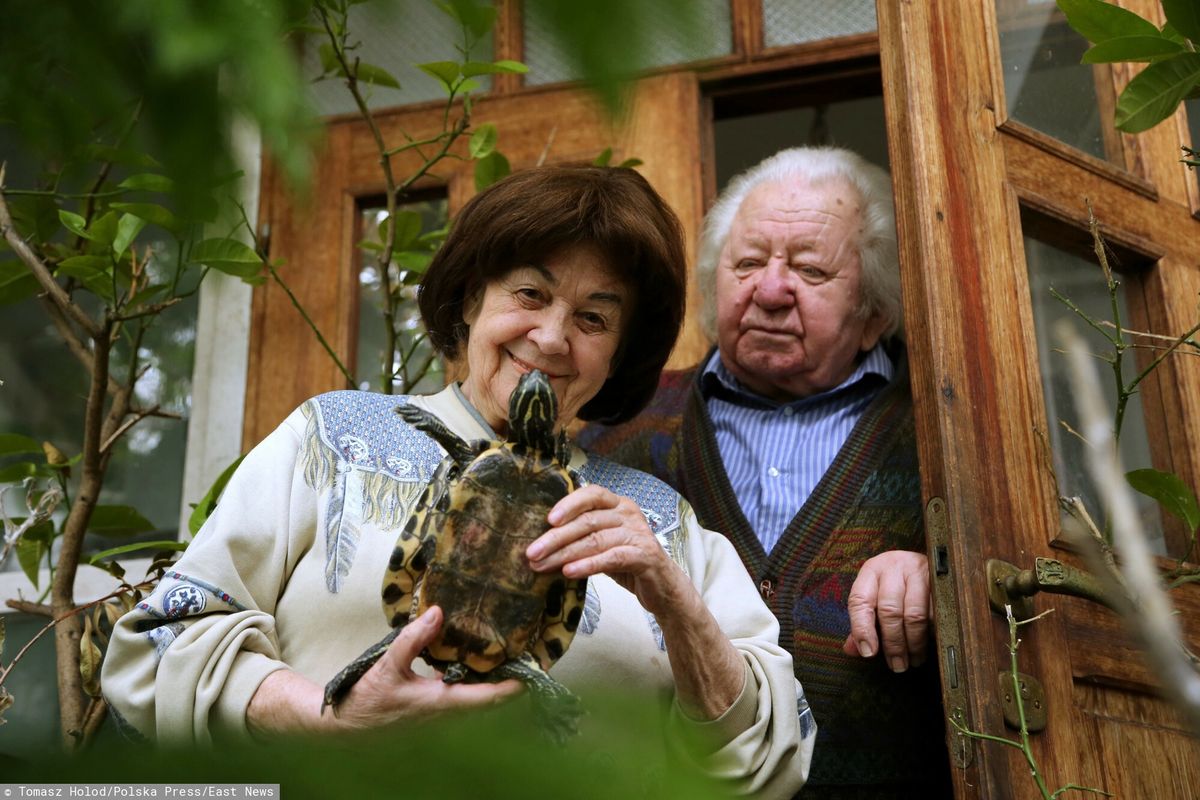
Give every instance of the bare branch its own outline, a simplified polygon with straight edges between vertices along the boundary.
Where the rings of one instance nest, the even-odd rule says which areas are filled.
[[[119,438],[126,432],[143,419],[150,416],[157,416],[160,407],[157,403],[152,408],[136,412],[124,420],[106,439],[101,445],[100,451],[105,454]]]
[[[51,618],[53,617],[53,611],[49,605],[17,599],[10,599],[5,602],[7,606],[23,613]]]
[[[1065,322],[1056,331],[1061,340],[1069,342],[1071,370],[1076,390],[1074,394],[1083,427],[1092,445],[1088,466],[1097,487],[1108,503],[1114,541],[1122,555],[1121,573],[1130,591],[1133,608],[1122,616],[1144,649],[1167,694],[1195,732],[1200,733],[1200,676],[1187,653],[1174,609],[1164,590],[1138,515],[1131,489],[1124,479],[1117,454],[1113,430],[1107,420],[1100,387],[1077,335]],[[1102,575],[1106,572],[1098,559],[1093,559]]]

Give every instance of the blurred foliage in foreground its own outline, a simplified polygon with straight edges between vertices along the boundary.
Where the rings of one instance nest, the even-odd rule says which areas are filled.
[[[220,748],[154,749],[147,745],[101,744],[66,761],[56,752],[34,761],[2,764],[5,782],[89,783],[277,783],[285,800],[338,797],[481,798],[525,800],[569,795],[574,800],[641,797],[695,800],[726,797],[730,794],[680,763],[668,764],[659,759],[661,711],[656,705],[614,698],[603,703],[591,703],[581,736],[560,749],[546,743],[527,712],[528,704],[520,701],[490,712],[426,723],[407,733],[279,742],[268,746],[246,742]]]

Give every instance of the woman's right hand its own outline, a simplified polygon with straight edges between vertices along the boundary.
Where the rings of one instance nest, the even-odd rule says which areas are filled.
[[[428,719],[448,712],[497,705],[521,692],[523,687],[518,681],[508,680],[497,683],[445,684],[439,675],[428,677],[418,675],[412,668],[413,662],[437,634],[443,620],[441,608],[433,607],[404,628],[381,658],[359,680],[335,709],[322,709],[323,689],[300,675],[283,669],[269,675],[252,698],[247,711],[247,723],[252,733],[293,732],[324,732],[373,729]]]

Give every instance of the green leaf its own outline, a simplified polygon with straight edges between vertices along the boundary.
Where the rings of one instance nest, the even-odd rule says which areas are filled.
[[[67,258],[60,262],[56,269],[56,273],[82,279],[95,276],[97,274],[106,274],[112,265],[111,259],[105,256],[93,255],[80,255]]]
[[[1161,36],[1130,36],[1113,38],[1092,47],[1084,53],[1081,62],[1087,64],[1122,62],[1134,62],[1149,61],[1187,51],[1182,45]]]
[[[415,243],[421,232],[422,222],[420,214],[413,211],[400,211],[394,217],[395,234],[393,250],[407,250]]]
[[[186,549],[188,543],[175,540],[158,540],[124,545],[101,551],[90,556],[86,562],[91,565],[97,565],[105,559],[118,555],[145,550],[155,550],[160,551],[164,550],[181,551]]]
[[[42,454],[41,444],[36,440],[30,437],[18,434],[0,433],[0,456],[7,455],[31,453]]]
[[[465,95],[477,89],[481,86],[480,82],[471,78],[470,80],[466,80],[459,84],[456,91],[461,95]]]
[[[596,157],[593,162],[593,166],[607,166],[611,160],[613,153],[613,149],[611,147],[607,148]]]
[[[98,505],[94,508],[88,528],[89,531],[105,537],[119,537],[154,530],[155,526],[133,507],[126,505]]]
[[[423,275],[432,260],[432,254],[426,251],[414,251],[410,250],[397,253],[396,260],[400,267],[412,273]]]
[[[111,208],[133,215],[151,223],[172,231],[178,228],[177,218],[168,210],[160,205],[149,203],[120,203],[111,203]]]
[[[470,136],[469,151],[471,157],[477,159],[485,157],[494,152],[498,136],[495,124],[488,123],[481,126]]]
[[[474,174],[476,190],[480,191],[510,174],[511,168],[507,159],[499,152],[493,152],[487,156],[475,162]]]
[[[223,470],[203,497],[195,506],[192,513],[189,517],[188,526],[191,535],[195,536],[216,507],[220,495],[228,482],[245,456],[241,455]]]
[[[1158,501],[1163,508],[1183,521],[1193,533],[1200,527],[1200,505],[1194,492],[1174,473],[1150,469],[1141,469],[1126,473],[1127,480],[1134,489]]]
[[[1162,0],[1162,6],[1169,24],[1174,30],[1190,39],[1193,43],[1200,44],[1200,9],[1195,0]]]
[[[341,66],[333,46],[328,42],[324,42],[319,45],[318,51],[323,73],[327,74],[332,73],[342,74]]]
[[[1057,0],[1058,7],[1066,15],[1069,26],[1093,43],[1099,43],[1117,37],[1142,35],[1157,36],[1159,32],[1156,26],[1134,13],[1111,4],[1103,0]]]
[[[82,282],[85,288],[108,302],[113,302],[113,286],[110,271],[112,263],[108,257],[93,255],[82,255],[69,257],[58,264],[57,273],[72,277]]]
[[[234,239],[222,239],[215,238],[202,241],[194,245],[190,253],[190,262],[203,264],[219,271],[245,279],[258,275],[263,265],[262,259],[254,249],[243,243]]]
[[[40,541],[22,536],[15,546],[19,565],[26,576],[36,589],[39,584],[39,569],[46,550],[46,545]]]
[[[460,66],[457,62],[447,61],[439,61],[437,62],[429,62],[416,65],[422,70],[433,77],[445,86],[448,91],[452,91],[454,83],[460,75]]]
[[[140,173],[129,177],[119,183],[117,187],[135,190],[141,190],[157,192],[170,192],[174,187],[174,181],[162,175],[150,173]]]
[[[10,305],[26,299],[36,294],[41,287],[33,274],[22,262],[13,260],[0,262],[0,305]]]
[[[169,284],[155,284],[146,287],[129,299],[127,305],[132,308],[136,308],[153,300],[159,295],[169,289]]]
[[[384,249],[381,243],[368,240],[364,240],[358,244],[358,247],[365,250],[376,252],[380,252]]]
[[[528,73],[528,66],[518,61],[506,60],[491,62],[483,62],[469,61],[462,65],[461,72],[464,77],[472,77],[485,74],[516,73]]]
[[[527,65],[519,61],[505,59],[493,62],[493,66],[497,67],[500,71],[508,73],[528,73],[529,69]]]
[[[357,81],[397,89],[401,88],[399,81],[386,70],[377,66],[367,63],[359,62],[356,67]]]
[[[111,246],[118,233],[118,218],[116,213],[109,211],[98,218],[89,226],[87,238],[105,248]]]
[[[59,219],[65,228],[72,233],[83,238],[90,238],[86,230],[86,220],[80,215],[60,209],[58,212]]]
[[[496,12],[495,8],[487,5],[478,5],[472,0],[448,0],[436,3],[442,10],[467,28],[476,39],[482,38],[491,30],[494,23]]]
[[[628,158],[621,162],[617,167],[624,168],[635,168],[642,165],[644,161],[638,158]]]
[[[117,234],[112,243],[113,252],[118,256],[126,250],[141,231],[146,223],[145,219],[129,214],[123,214],[118,223]]]
[[[1149,129],[1172,114],[1180,103],[1200,82],[1200,53],[1186,52],[1150,65],[1131,80],[1119,97],[1115,117],[1116,128],[1126,132],[1136,133]]]
[[[22,461],[10,464],[0,469],[0,484],[11,483],[16,483],[21,481],[28,477],[33,477],[38,474],[38,467],[35,463]]]

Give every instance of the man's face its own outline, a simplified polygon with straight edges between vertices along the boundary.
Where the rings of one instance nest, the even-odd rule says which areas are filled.
[[[767,183],[752,189],[739,208],[717,268],[717,333],[722,362],[746,388],[780,401],[804,397],[836,387],[850,375],[860,353],[871,349],[878,341],[884,326],[878,315],[866,319],[860,314],[862,269],[857,244],[862,224],[859,193],[844,179],[836,178],[815,184]]]

